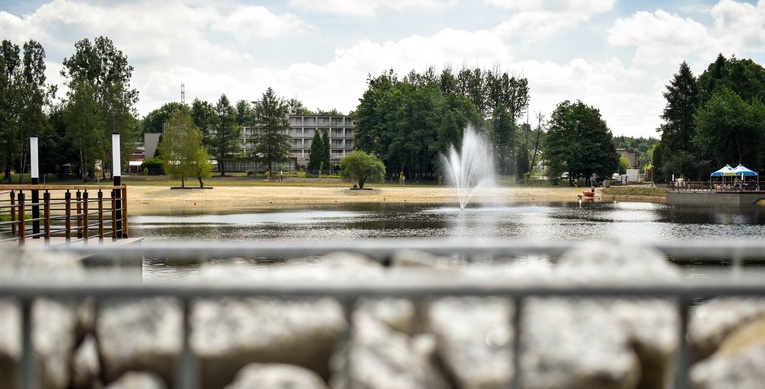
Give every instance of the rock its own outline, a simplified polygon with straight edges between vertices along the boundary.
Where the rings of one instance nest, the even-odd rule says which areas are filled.
[[[38,298],[33,302],[31,315],[31,319],[33,324],[32,339],[34,347],[41,369],[40,380],[43,388],[66,388],[70,380],[70,358],[75,345],[75,330],[77,323],[74,304],[72,303],[44,298]]]
[[[415,335],[411,337],[404,333],[397,331],[373,313],[382,311],[375,307],[369,307],[379,302],[368,300],[361,303],[353,314],[353,326],[349,347],[339,352],[346,352],[336,357],[343,362],[338,363],[338,367],[342,367],[343,374],[339,372],[333,376],[332,387],[340,388],[347,384],[351,387],[368,389],[383,388],[391,389],[446,388],[451,387],[436,367],[435,360],[436,341],[432,335],[426,334]],[[391,301],[384,301],[380,304],[389,304]]]
[[[691,312],[689,319],[688,338],[694,349],[694,360],[700,360],[705,358],[713,353],[730,333],[750,321],[765,317],[765,298],[717,298],[703,303],[694,308]]]
[[[690,379],[693,388],[701,389],[722,388],[760,388],[765,382],[765,318],[759,318],[739,327],[731,332],[722,342],[719,350],[708,358],[692,366],[690,373]]]
[[[232,384],[228,385],[223,389],[248,389],[252,388],[273,389],[324,389],[328,387],[323,380],[314,372],[310,370],[292,365],[280,364],[262,364],[254,363],[247,365],[237,373],[235,380]]]
[[[345,314],[339,303],[329,298],[293,300],[285,300],[262,298],[241,299],[204,299],[193,302],[191,312],[191,346],[201,360],[203,387],[217,388],[231,382],[239,369],[250,363],[286,363],[305,367],[318,373],[326,379],[329,375],[329,359],[347,329]]]
[[[609,307],[602,301],[569,299],[565,298],[531,298],[524,306],[525,314],[521,323],[522,343],[523,353],[521,357],[522,380],[524,388],[534,389],[561,388],[601,388],[606,389],[635,388],[640,378],[640,363],[630,344],[628,335],[618,324],[617,320],[610,313]]]
[[[0,388],[12,388],[16,387],[16,364],[21,359],[22,351],[22,333],[21,329],[22,323],[21,306],[17,300],[9,298],[2,298],[0,301]]]
[[[164,389],[167,387],[160,377],[152,373],[131,371],[124,374],[117,380],[104,389]]]
[[[9,250],[0,262],[0,278],[33,278],[38,279],[70,281],[75,277],[80,278],[85,275],[85,270],[80,261],[79,257],[72,253],[64,250],[26,248],[22,250]]]
[[[584,299],[562,298],[531,298],[525,304],[521,332],[524,352],[521,362],[524,388],[622,388],[643,387],[662,388],[667,381],[678,346],[679,318],[674,302],[660,299],[625,299],[603,298]],[[553,272],[554,277],[562,282],[589,285],[601,283],[605,285],[623,282],[682,282],[682,275],[659,251],[623,244],[616,246],[601,242],[588,242],[577,246],[563,254]]]
[[[514,309],[512,302],[504,298],[468,298],[442,298],[430,303],[428,310],[429,328],[436,337],[438,354],[450,376],[457,382],[459,389],[478,389],[509,388],[513,378],[513,343],[514,335],[511,323]]]
[[[429,268],[433,270],[449,270],[453,271],[458,270],[458,267],[467,264],[463,259],[436,256],[427,252],[414,250],[397,250],[391,258],[391,266],[396,267],[422,267]]]
[[[108,383],[125,373],[132,370],[143,370],[153,372],[160,376],[168,385],[172,385],[175,362],[181,351],[183,322],[182,311],[179,301],[173,298],[162,297],[130,300],[112,300],[102,301],[98,311],[96,326],[96,334],[102,362],[103,376]]]
[[[87,335],[74,352],[72,359],[72,370],[71,387],[77,389],[84,389],[98,387],[102,386],[100,378],[100,365],[97,342],[92,335]]]
[[[654,249],[642,246],[638,246],[623,242],[618,243],[603,241],[588,241],[574,246],[563,254],[554,268],[554,272],[557,278],[569,282],[588,284],[596,283],[617,284],[624,281],[633,283],[638,282],[650,283],[655,282],[681,282],[683,278],[679,269],[668,261],[662,253]]]

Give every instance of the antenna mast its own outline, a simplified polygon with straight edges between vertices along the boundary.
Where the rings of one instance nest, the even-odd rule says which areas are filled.
[[[183,83],[181,83],[181,104],[184,104],[185,106],[185,84]]]

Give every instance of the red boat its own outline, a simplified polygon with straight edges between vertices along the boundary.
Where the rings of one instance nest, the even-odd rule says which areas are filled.
[[[594,197],[595,193],[594,191],[583,191],[583,196],[586,197]]]

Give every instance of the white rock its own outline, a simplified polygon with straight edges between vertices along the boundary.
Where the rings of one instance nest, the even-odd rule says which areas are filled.
[[[102,369],[106,382],[111,382],[121,375],[132,370],[141,370],[154,372],[168,383],[172,383],[175,364],[182,348],[182,334],[183,322],[182,311],[179,301],[173,298],[159,298],[134,299],[130,300],[112,300],[102,301],[98,311],[96,326],[96,335],[103,364]]]
[[[223,389],[249,389],[253,388],[264,389],[324,389],[328,387],[318,374],[310,370],[293,365],[279,364],[263,364],[253,363],[246,366],[237,373],[235,380],[232,384],[228,385]]]

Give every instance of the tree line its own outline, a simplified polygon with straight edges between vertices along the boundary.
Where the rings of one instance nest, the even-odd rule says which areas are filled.
[[[18,45],[3,39],[0,60],[0,147],[2,151],[1,167],[7,182],[11,181],[11,171],[22,173],[28,171],[29,137],[35,134],[39,139],[41,173],[75,174],[85,180],[95,179],[99,175],[104,179],[107,170],[111,170],[111,133],[121,133],[122,160],[127,161],[139,131],[139,124],[134,106],[138,99],[138,92],[130,86],[133,67],[128,64],[127,58],[108,38],[99,37],[94,40],[84,39],[76,42],[74,55],[64,59],[61,74],[64,78],[67,92],[60,102],[54,104],[56,87],[47,84],[44,48],[34,40],[23,43],[23,53]]]
[[[681,63],[678,71],[669,82],[664,93],[666,103],[661,117],[664,122],[657,131],[660,135],[660,140],[653,153],[653,164],[658,182],[681,177],[690,180],[708,180],[710,173],[727,164],[736,165],[740,163],[754,170],[762,171],[765,166],[765,68],[749,59],[727,58],[721,54],[696,78],[686,61]]]

